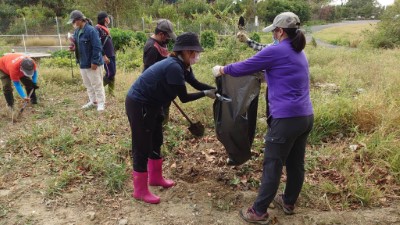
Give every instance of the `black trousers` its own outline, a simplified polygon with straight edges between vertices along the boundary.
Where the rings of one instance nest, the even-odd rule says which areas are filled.
[[[3,94],[4,94],[6,101],[8,106],[13,107],[14,103],[14,99],[12,86],[12,82],[10,76],[6,74],[2,71],[0,71],[0,79],[2,83]],[[33,80],[29,78],[25,76],[24,76],[20,78],[20,82],[25,86],[25,89],[28,96],[30,92],[34,87]],[[37,103],[37,99],[36,94],[34,89],[31,96],[30,95],[32,103],[36,104]]]
[[[133,167],[134,171],[139,172],[147,172],[147,166],[148,158],[153,159],[161,159],[161,146],[163,142],[163,138],[162,123],[163,121],[162,110],[160,106],[157,107],[144,104],[137,102],[127,97],[125,103],[126,111],[130,125],[132,138],[132,153]]]
[[[280,180],[282,173],[283,166],[286,165],[287,179],[283,197],[285,204],[294,205],[301,191],[304,180],[304,175],[305,171],[304,166],[305,151],[307,139],[311,130],[312,130],[314,117],[312,116],[279,119],[271,118],[270,125],[267,134],[265,138],[266,142],[266,147],[264,153],[263,171],[261,184],[257,198],[252,207],[260,214],[264,214],[267,210],[269,205],[273,200],[279,187]]]

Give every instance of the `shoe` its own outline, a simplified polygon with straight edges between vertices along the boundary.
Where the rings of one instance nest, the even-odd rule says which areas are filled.
[[[87,109],[94,108],[97,104],[94,103],[90,101],[90,102],[87,103],[80,108],[82,109]]]
[[[275,206],[283,210],[283,212],[287,215],[293,215],[294,213],[294,205],[289,205],[284,203],[283,196],[283,194],[280,194],[276,195],[273,201]]]
[[[149,181],[149,185],[152,186],[161,186],[164,188],[169,188],[175,185],[174,181],[165,179],[164,178],[162,175],[162,166],[163,160],[161,159],[153,160],[155,159],[148,159],[148,165]]]
[[[240,215],[242,219],[246,221],[246,222],[258,224],[269,224],[270,220],[269,221],[269,216],[267,212],[264,214],[260,216],[258,215],[252,207],[248,207],[250,208],[242,208],[239,212]]]
[[[104,111],[105,109],[105,104],[103,103],[99,103],[97,106],[97,111]]]
[[[227,165],[230,166],[234,166],[241,165],[241,163],[236,162],[236,161],[229,157],[226,161]]]
[[[157,204],[160,202],[160,197],[157,196],[151,193],[148,188],[148,172],[139,172],[133,171],[132,175],[133,181],[134,190],[133,194],[132,194],[135,199],[146,202],[146,203]]]

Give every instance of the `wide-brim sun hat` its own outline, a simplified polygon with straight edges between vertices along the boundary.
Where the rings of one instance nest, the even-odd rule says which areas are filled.
[[[272,24],[266,27],[261,31],[266,32],[270,32],[274,30],[274,29],[278,27],[281,28],[299,28],[300,26],[300,21],[299,17],[295,14],[291,12],[283,12],[275,17]]]
[[[178,36],[177,36],[173,50],[175,52],[187,50],[201,52],[205,51],[204,50],[201,46],[199,39],[197,34],[192,32],[186,32],[182,34]]]

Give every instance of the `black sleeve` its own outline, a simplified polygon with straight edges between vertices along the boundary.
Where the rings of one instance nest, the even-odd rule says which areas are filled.
[[[152,47],[151,47],[147,49],[146,49],[143,56],[143,62],[146,67],[150,67],[148,66],[152,65],[157,62],[158,54],[159,54],[156,48]]]
[[[187,93],[187,90],[185,85],[170,85],[175,89],[178,96],[181,102],[184,103],[196,100],[205,96],[206,95],[202,92],[192,93]]]
[[[100,41],[102,48],[102,56],[106,55],[104,50],[104,46],[105,38],[103,34],[103,31],[100,29],[102,28],[100,28],[96,26],[97,27],[95,27],[99,34]]]
[[[216,88],[211,86],[204,83],[202,83],[196,79],[193,73],[192,69],[191,68],[189,73],[186,77],[185,81],[191,85],[191,86],[197,90],[205,90],[216,89]]]

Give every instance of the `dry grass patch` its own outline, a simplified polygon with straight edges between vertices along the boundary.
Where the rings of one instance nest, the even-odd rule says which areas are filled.
[[[334,45],[345,46],[355,48],[359,46],[365,39],[363,33],[367,30],[371,30],[375,29],[377,23],[371,23],[367,24],[353,24],[334,27],[327,28],[312,35],[316,38],[326,42]]]

